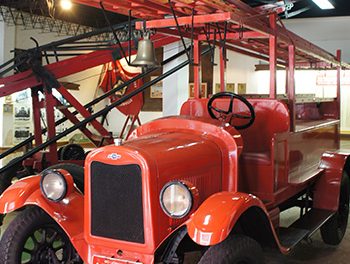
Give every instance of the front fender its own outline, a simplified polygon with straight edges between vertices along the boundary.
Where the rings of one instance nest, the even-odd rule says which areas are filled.
[[[31,176],[18,181],[5,190],[3,194],[0,197],[0,214],[6,214],[21,208],[26,205],[28,200],[32,201],[34,197],[30,197],[37,191],[41,189],[39,188],[40,184],[40,176]]]
[[[221,192],[211,196],[205,201],[201,205],[191,216],[187,224],[188,234],[196,243],[204,246],[213,245],[225,240],[242,214],[248,209],[253,206],[259,207],[266,213],[264,205],[258,198],[250,194],[235,192],[237,193],[229,192]]]
[[[313,205],[315,208],[333,211],[336,212],[338,209],[339,202],[340,188],[344,170],[349,174],[350,161],[350,157],[349,153],[337,152],[325,152],[322,156],[319,168],[324,170],[324,173],[320,179],[316,183],[314,192]]]
[[[70,239],[81,257],[85,260],[87,255],[87,250],[88,248],[83,236],[84,210],[84,196],[76,190],[73,185],[73,179],[69,179],[71,183],[72,190],[68,194],[62,202],[54,202],[50,201],[43,196],[40,189],[40,182],[41,176],[30,176],[18,181],[9,187],[0,197],[0,214],[6,214],[26,206],[31,205],[37,206],[44,210],[48,214],[60,225]],[[72,177],[69,173],[66,177]]]

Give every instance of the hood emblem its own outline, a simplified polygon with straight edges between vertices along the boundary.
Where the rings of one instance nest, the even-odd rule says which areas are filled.
[[[122,156],[120,154],[114,153],[112,153],[107,156],[108,159],[117,160],[121,158]]]

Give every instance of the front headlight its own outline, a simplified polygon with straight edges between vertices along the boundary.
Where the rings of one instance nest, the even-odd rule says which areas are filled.
[[[53,170],[48,170],[43,173],[40,184],[40,187],[42,192],[45,197],[50,200],[56,202],[63,200],[67,193],[67,183],[65,178],[63,174],[62,175],[59,171]]]
[[[167,215],[173,218],[181,218],[187,215],[191,209],[193,201],[191,192],[187,186],[181,182],[175,181],[174,182],[170,182],[163,187],[160,194],[160,203],[163,210]]]

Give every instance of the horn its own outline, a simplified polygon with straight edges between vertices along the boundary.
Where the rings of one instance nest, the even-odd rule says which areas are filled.
[[[137,55],[135,59],[131,64],[133,66],[137,66],[141,67],[148,66],[159,66],[159,64],[156,58],[154,45],[153,44],[149,37],[149,34],[145,34],[144,39],[139,41]]]

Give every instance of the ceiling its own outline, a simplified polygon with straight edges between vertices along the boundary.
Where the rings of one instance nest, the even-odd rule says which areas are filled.
[[[83,5],[73,4],[72,10],[68,11],[65,11],[60,8],[58,4],[59,0],[0,0],[0,6],[10,7],[15,8],[18,10],[31,13],[35,15],[41,15],[49,17],[50,16],[56,19],[59,19],[64,21],[97,28],[101,28],[107,26],[107,23],[101,10],[87,6]],[[108,18],[112,24],[117,24],[128,20],[126,16],[110,12],[106,12]]]
[[[296,17],[298,17],[302,18],[302,17],[306,18],[307,17],[321,17],[342,16],[350,16],[350,1],[348,0],[331,0],[332,4],[334,5],[335,9],[327,10],[322,10],[315,4],[312,1],[308,0],[299,2],[299,4],[295,7],[298,8],[298,5],[301,6],[309,5],[311,9],[305,12]]]
[[[34,14],[40,14],[46,16],[50,16],[56,19],[60,19],[69,22],[92,27],[99,28],[107,26],[107,23],[101,10],[91,7],[83,5],[74,4],[72,11],[62,11],[58,5],[58,0],[1,0],[1,6],[12,7],[22,11],[30,12]],[[293,2],[293,7],[289,10],[287,15],[289,19],[300,18],[320,17],[341,16],[350,16],[350,0],[330,0],[336,8],[332,10],[322,10],[310,0],[242,0],[251,6],[256,7],[268,4],[276,4],[276,2],[283,3],[283,1],[287,1]],[[116,13],[107,12],[108,18],[113,25],[121,22],[127,21],[127,17]],[[281,14],[282,18],[286,14]]]
[[[350,16],[350,0],[329,0],[333,5],[336,9],[327,10],[323,10],[318,7],[312,0],[283,0],[286,2],[293,2],[293,6],[291,10],[288,11],[290,18],[302,18],[321,17],[344,16]],[[252,6],[258,6],[266,4],[273,4],[279,1],[277,0],[242,0]]]

